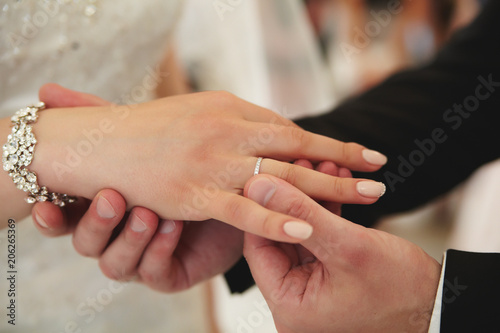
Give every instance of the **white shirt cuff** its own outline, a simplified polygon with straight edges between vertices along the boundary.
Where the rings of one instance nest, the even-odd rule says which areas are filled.
[[[444,278],[445,274],[446,260],[447,253],[445,252],[443,256],[443,261],[440,279],[436,295],[433,311],[428,332],[429,333],[440,333],[441,315],[441,310],[443,290]]]

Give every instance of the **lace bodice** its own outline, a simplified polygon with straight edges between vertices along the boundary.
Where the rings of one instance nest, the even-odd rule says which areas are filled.
[[[134,87],[141,85],[142,80],[154,70],[154,64],[158,62],[164,53],[170,34],[179,15],[181,1],[175,0],[162,1],[152,0],[135,1],[131,0],[112,1],[106,0],[0,0],[0,112],[12,113],[14,109],[36,99],[38,88],[44,83],[55,82],[67,87],[95,94],[107,99],[117,101],[124,100]],[[139,94],[134,98],[139,99]]]

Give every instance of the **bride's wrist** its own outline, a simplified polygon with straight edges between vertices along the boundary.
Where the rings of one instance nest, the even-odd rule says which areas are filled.
[[[41,111],[38,121],[33,126],[33,131],[36,135],[37,141],[32,162],[29,169],[36,172],[39,184],[45,186],[52,192],[58,192],[87,197],[91,198],[99,189],[94,185],[96,180],[95,167],[96,162],[92,162],[92,149],[83,143],[82,133],[83,129],[92,127],[97,110],[85,108],[59,108],[55,109],[48,109]]]

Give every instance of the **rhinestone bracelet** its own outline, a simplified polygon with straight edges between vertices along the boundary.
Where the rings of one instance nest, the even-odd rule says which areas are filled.
[[[42,101],[37,104],[32,105],[18,111],[12,116],[11,121],[13,124],[12,133],[8,135],[7,143],[3,147],[3,169],[8,172],[11,177],[18,188],[28,193],[26,201],[31,204],[37,202],[49,201],[61,207],[69,203],[75,202],[77,198],[64,194],[49,192],[45,186],[39,186],[37,182],[37,177],[36,173],[27,169],[33,159],[34,149],[37,142],[30,124],[35,122],[38,118],[38,111],[42,110],[46,107]]]

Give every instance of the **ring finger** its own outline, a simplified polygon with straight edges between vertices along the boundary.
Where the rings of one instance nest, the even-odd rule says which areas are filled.
[[[272,159],[265,158],[261,161],[260,166],[257,170],[256,165],[259,159],[255,158],[250,158],[246,167],[248,171],[241,181],[247,181],[256,171],[260,174],[268,174],[282,179],[286,181],[299,189],[309,196],[318,200],[333,201],[343,203],[371,204],[377,201],[385,192],[385,184],[366,179],[346,178],[333,176],[300,166]]]

